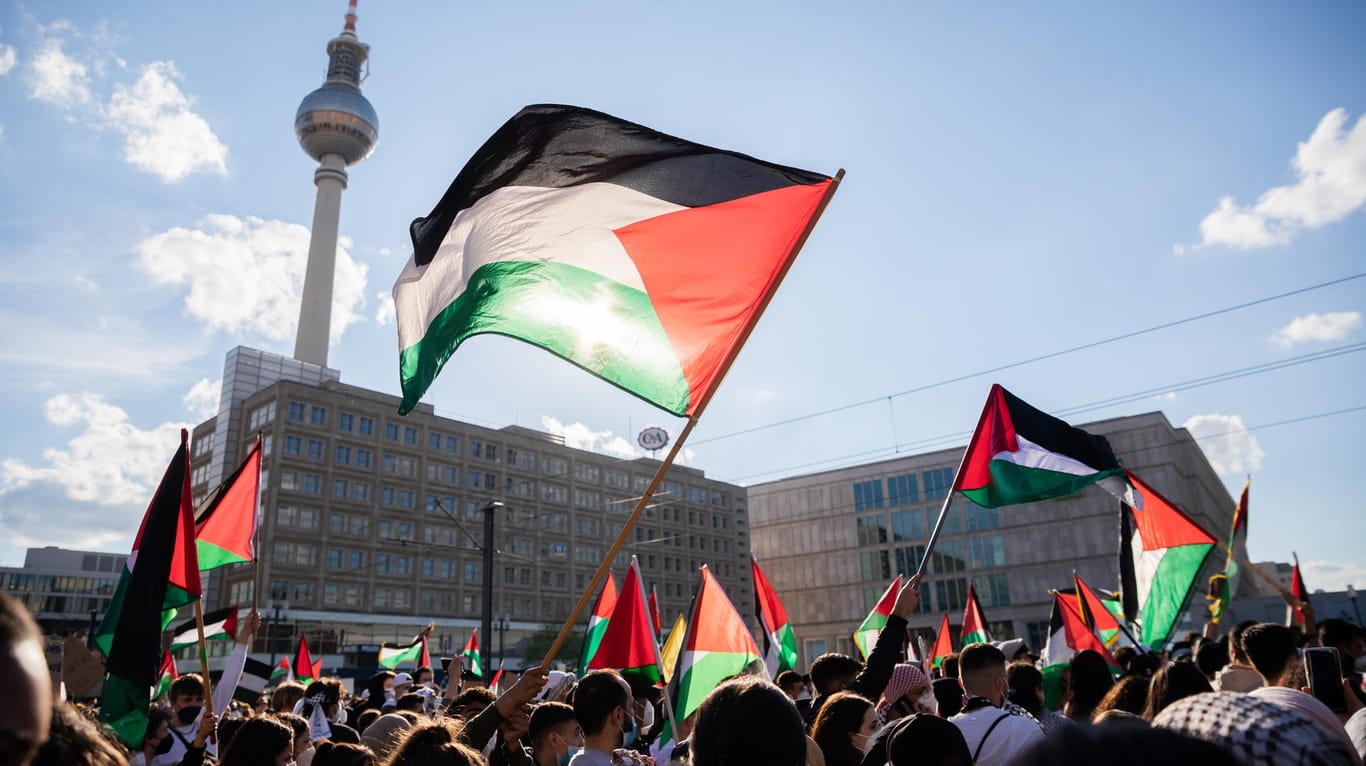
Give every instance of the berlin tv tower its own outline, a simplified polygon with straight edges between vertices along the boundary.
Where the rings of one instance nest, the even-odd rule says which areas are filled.
[[[362,67],[368,56],[368,46],[359,41],[355,32],[357,0],[350,0],[343,31],[327,43],[329,61],[325,83],[303,99],[296,113],[295,132],[303,150],[319,163],[314,178],[317,191],[294,356],[297,360],[324,367],[327,363],[341,196],[348,179],[346,167],[364,160],[373,150],[378,138],[378,117],[371,104],[361,93]]]

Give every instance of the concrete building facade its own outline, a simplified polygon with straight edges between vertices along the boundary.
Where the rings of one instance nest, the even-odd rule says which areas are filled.
[[[93,622],[103,617],[112,597],[128,555],[48,547],[27,549],[23,567],[0,567],[0,591],[23,601],[47,636],[90,632]]]
[[[761,565],[785,604],[797,636],[803,667],[824,651],[852,652],[851,634],[898,572],[908,575],[915,572],[963,451],[961,447],[773,481],[748,487],[752,542]],[[909,625],[930,638],[947,612],[957,642],[969,583],[973,584],[995,640],[1020,636],[1036,652],[1045,644],[1052,589],[1070,588],[1073,569],[1094,588],[1118,589],[1119,501],[1094,486],[1075,495],[1043,502],[992,509],[981,508],[960,496],[954,499],[922,585],[920,606]],[[1173,427],[1160,412],[1082,424],[1084,430],[1106,436],[1125,465],[1180,507],[1212,535],[1224,538],[1231,522],[1234,501],[1188,431]],[[1223,554],[1211,553],[1197,587],[1197,610],[1202,609],[1206,578],[1223,567]]]

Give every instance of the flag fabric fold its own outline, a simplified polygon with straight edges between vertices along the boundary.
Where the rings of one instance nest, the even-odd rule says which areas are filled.
[[[204,614],[204,636],[206,640],[236,640],[239,609],[236,605]],[[174,627],[171,642],[171,650],[178,650],[198,643],[199,632],[196,619],[192,618]]]
[[[657,595],[655,587],[651,586],[648,602],[650,616],[655,638],[658,643],[662,643],[663,639],[662,626],[662,621],[658,605]]]
[[[1107,440],[1077,428],[1032,406],[1015,396],[998,384],[994,383],[952,487],[982,507],[994,507],[1038,501],[1073,494],[1094,483],[1121,498],[1126,495],[1122,469]]]
[[[267,663],[247,657],[244,663],[242,675],[237,684],[232,695],[233,699],[253,706],[259,699],[261,694],[272,678],[283,672],[277,668],[273,668]],[[214,688],[218,688],[223,674],[222,670],[217,670],[210,673]]]
[[[293,679],[305,684],[309,682],[319,680],[319,674],[311,657],[305,636],[301,634],[291,670]]]
[[[940,667],[943,660],[954,653],[949,619],[946,612],[942,618],[941,625],[937,633],[934,643],[929,652],[928,660],[931,667]]]
[[[987,629],[987,623],[971,582],[968,586],[967,602],[965,609],[964,621],[961,627],[960,644],[965,647],[972,643],[990,643],[991,639]]]
[[[684,615],[680,613],[661,649],[661,670],[666,684],[671,682],[686,632],[687,624]]]
[[[588,619],[588,624],[583,643],[578,668],[587,668],[602,639],[603,635],[607,628],[618,598],[613,573],[609,570]]]
[[[755,593],[756,613],[764,639],[764,661],[770,680],[785,671],[795,669],[798,657],[796,638],[786,611],[772,586],[758,564],[755,556],[751,552],[751,561]]]
[[[763,673],[763,662],[749,629],[705,564],[699,571],[699,584],[694,596],[691,612],[677,665],[670,683],[669,693],[674,705],[675,719],[682,722],[696,711],[707,694],[723,680],[738,673]],[[673,734],[667,730],[660,738],[661,743]]]
[[[378,656],[378,664],[386,669],[393,670],[399,665],[405,662],[412,662],[417,667],[425,666],[424,662],[429,661],[426,655],[427,650],[426,641],[427,636],[432,628],[430,627],[425,631],[414,638],[409,644],[399,644],[386,642],[381,645]]]
[[[411,223],[413,254],[393,287],[400,347],[401,413],[411,411],[447,360],[467,338],[484,333],[502,334],[540,347],[675,415],[692,415],[750,321],[782,275],[795,248],[833,183],[830,177],[696,144],[586,108],[535,104],[519,111],[473,155],[430,214]]]
[[[205,571],[236,563],[246,563],[254,560],[254,536],[259,516],[260,476],[261,472],[261,445],[259,439],[252,446],[242,464],[201,504],[196,523],[196,542],[200,568]]]
[[[128,747],[140,748],[147,724],[150,693],[159,680],[162,659],[161,634],[167,622],[163,612],[168,602],[184,598],[186,603],[200,596],[200,581],[195,547],[188,453],[188,432],[182,429],[181,441],[145,513],[125,569],[123,599],[116,612],[112,604],[105,620],[110,623],[105,686],[100,716]]]
[[[659,649],[655,641],[638,562],[633,555],[618,599],[600,643],[588,666],[588,670],[615,669],[624,676],[635,677],[650,684],[660,683],[663,678],[657,663]]]
[[[853,637],[855,645],[865,660],[871,653],[876,643],[878,635],[887,622],[903,582],[899,573],[879,599],[869,614],[856,630]]]
[[[1099,596],[1074,572],[1074,592],[1079,613],[1085,625],[1095,630],[1107,648],[1135,644],[1129,638],[1127,632],[1119,622],[1114,613],[1107,607]]]
[[[159,680],[155,691],[152,695],[153,699],[160,697],[169,693],[169,690],[172,683],[179,675],[174,658],[170,650],[166,650],[161,666],[158,672],[159,676]]]
[[[1309,604],[1310,600],[1309,592],[1302,576],[1297,554],[1292,551],[1293,563],[1290,594],[1301,604]],[[1290,624],[1302,627],[1306,626],[1305,614],[1302,605],[1296,605],[1290,610]]]

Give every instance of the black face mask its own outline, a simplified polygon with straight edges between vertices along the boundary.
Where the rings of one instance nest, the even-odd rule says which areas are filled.
[[[163,737],[158,745],[156,752],[156,755],[164,755],[170,752],[173,745],[173,740],[169,732]]]
[[[181,725],[187,725],[192,724],[199,715],[202,709],[202,706],[188,706],[177,710],[177,719]]]

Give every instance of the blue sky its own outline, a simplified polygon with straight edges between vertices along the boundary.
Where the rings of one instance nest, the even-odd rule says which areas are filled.
[[[406,223],[428,211],[474,148],[524,103],[559,102],[590,106],[694,140],[824,172],[848,168],[843,187],[697,430],[688,460],[717,477],[749,483],[893,453],[897,446],[970,429],[993,380],[1048,411],[1152,389],[1163,394],[1076,415],[1075,422],[1160,409],[1176,424],[1190,423],[1232,493],[1253,474],[1251,558],[1286,561],[1297,550],[1312,589],[1366,584],[1356,483],[1366,409],[1263,429],[1262,425],[1363,406],[1366,279],[1353,280],[1121,342],[888,400],[891,393],[1365,271],[1366,207],[1366,6],[1235,3],[1115,5],[736,3],[363,3],[357,29],[373,51],[365,91],[381,117],[381,140],[344,195],[332,365],[351,383],[397,393],[395,331],[384,300],[407,254]],[[27,3],[0,7],[0,413],[0,563],[18,564],[27,545],[54,544],[124,550],[181,425],[212,407],[226,349],[242,344],[290,354],[313,196],[312,167],[290,130],[297,102],[322,82],[326,41],[341,30],[344,2],[187,4]],[[574,444],[615,452],[644,424],[681,425],[559,360],[502,338],[470,341],[426,397],[441,413],[486,424],[561,429]],[[1176,392],[1178,382],[1347,346],[1340,356]],[[735,431],[872,398],[875,404],[724,439]]]

